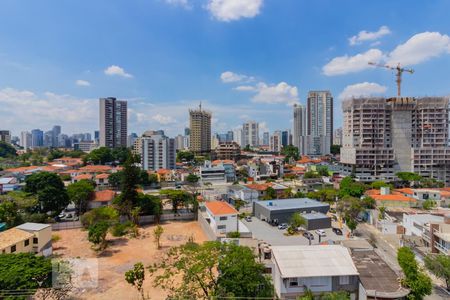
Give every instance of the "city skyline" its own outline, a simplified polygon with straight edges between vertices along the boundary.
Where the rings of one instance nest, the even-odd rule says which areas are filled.
[[[112,96],[129,101],[129,132],[143,132],[150,128],[162,128],[172,137],[181,132],[188,124],[186,110],[202,101],[214,115],[212,126],[217,133],[232,130],[249,120],[260,122],[260,132],[292,128],[291,103],[305,104],[308,90],[330,90],[334,97],[335,128],[342,124],[341,98],[357,93],[392,96],[396,93],[394,74],[367,65],[368,61],[392,63],[399,61],[417,71],[414,75],[405,75],[403,89],[405,96],[449,96],[450,77],[444,75],[450,63],[449,19],[444,17],[450,6],[447,0],[417,5],[404,1],[379,1],[369,4],[356,1],[315,3],[294,0],[284,1],[262,0],[248,1],[254,6],[242,4],[236,10],[210,6],[211,0],[185,1],[156,0],[123,4],[101,2],[91,3],[92,11],[62,3],[55,5],[41,5],[33,3],[4,2],[0,14],[0,105],[0,117],[15,135],[32,128],[46,128],[59,123],[69,133],[98,130],[95,119],[98,114],[97,98]],[[30,13],[22,13],[24,5],[40,17],[41,23],[29,25]],[[122,21],[129,18],[139,20],[133,25]],[[353,14],[351,23],[347,22],[346,12]],[[311,25],[314,20],[321,20],[320,26]],[[82,17],[85,23],[75,22]],[[165,26],[167,20],[171,21],[170,26]]]

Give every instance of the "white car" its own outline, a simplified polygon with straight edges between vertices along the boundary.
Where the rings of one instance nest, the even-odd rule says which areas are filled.
[[[324,230],[320,229],[319,229],[315,231],[316,233],[317,234],[322,237],[326,236],[326,234]]]

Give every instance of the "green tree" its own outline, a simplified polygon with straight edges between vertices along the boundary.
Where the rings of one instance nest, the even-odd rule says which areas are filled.
[[[88,233],[88,240],[96,246],[97,246],[97,250],[103,250],[105,249],[107,245],[106,238],[110,225],[107,221],[101,221],[89,226]]]
[[[3,141],[0,141],[0,158],[5,157],[16,157],[17,155],[15,148],[10,144]]]
[[[444,280],[446,283],[447,290],[449,290],[450,292],[450,256],[442,254],[435,255],[431,254],[426,256],[424,260],[426,268],[436,276]]]
[[[186,192],[187,191],[177,190],[161,190],[159,194],[167,196],[170,200],[172,204],[172,210],[174,213],[178,213],[178,210],[180,206],[187,206],[194,201],[193,196]]]
[[[176,161],[179,162],[192,162],[194,160],[195,156],[193,152],[187,151],[179,151],[177,154]]]
[[[92,150],[89,154],[84,157],[83,160],[85,164],[90,163],[95,164],[99,164],[103,165],[107,163],[111,163],[114,159],[111,149],[110,149],[106,147],[100,147],[100,148]]]
[[[200,179],[199,176],[196,175],[191,173],[192,174],[190,174],[186,177],[186,181],[189,183],[194,184],[194,183],[198,183],[199,179]]]
[[[288,146],[283,147],[281,151],[281,154],[285,156],[285,161],[287,162],[291,159],[295,160],[295,161],[299,159],[299,152],[298,148],[292,145],[288,145]]]
[[[31,253],[22,253],[18,254],[4,254],[0,255],[0,299],[21,299],[9,294],[8,296],[8,291],[24,291],[24,293],[30,293],[30,297],[37,288],[50,288],[52,283],[52,267],[50,259],[42,256],[37,256]]]
[[[262,199],[265,200],[269,200],[276,199],[277,197],[276,191],[271,187],[269,187],[265,190],[265,194]]]
[[[353,218],[347,217],[346,222],[347,226],[352,233],[356,229],[358,224]]]
[[[132,154],[129,148],[125,147],[117,147],[119,148],[114,148],[111,150],[112,160],[113,161],[117,163],[122,164],[126,162],[126,161]],[[140,161],[139,157],[135,159],[138,161]]]
[[[122,187],[122,183],[124,178],[124,174],[123,171],[118,171],[109,175],[108,180],[110,186],[116,189],[121,189]]]
[[[392,189],[393,189],[393,185],[385,182],[386,181],[375,181],[371,183],[371,188],[374,189],[379,189],[383,187],[388,187]]]
[[[397,258],[398,262],[404,273],[405,277],[401,282],[412,291],[408,297],[412,299],[423,299],[424,296],[431,294],[432,290],[432,283],[430,278],[421,270],[419,268],[413,252],[410,248],[406,247],[402,247],[398,249]]]
[[[115,199],[115,202],[118,206],[121,214],[126,215],[131,219],[131,211],[137,204],[138,194],[137,190],[140,178],[140,170],[137,164],[137,157],[130,155],[126,161],[123,166],[123,171],[122,190],[120,196]]]
[[[149,267],[154,285],[169,291],[169,298],[176,299],[209,299],[215,296],[219,297],[254,298],[271,296],[272,286],[268,277],[263,274],[264,266],[256,261],[251,249],[230,243],[206,242],[200,245],[190,242],[182,246],[170,248],[161,263],[156,263]]]
[[[294,232],[297,231],[299,227],[305,226],[307,223],[306,219],[299,213],[298,212],[293,214],[292,215],[289,221],[290,232]]]
[[[324,166],[320,165],[316,167],[316,169],[317,173],[321,176],[329,176],[329,170],[327,166]]]
[[[349,196],[356,197],[358,198],[362,196],[367,189],[366,185],[360,182],[355,182],[351,177],[347,176],[341,181],[340,186],[340,192],[339,190],[340,197]]]
[[[47,156],[47,160],[50,161],[52,161],[59,158],[63,157],[66,154],[62,151],[57,149],[51,149],[48,154]]]
[[[143,299],[145,299],[143,285],[145,278],[145,270],[144,265],[140,262],[139,262],[134,265],[133,269],[130,270],[125,273],[125,279],[128,283],[136,288]]]
[[[363,203],[360,199],[353,197],[349,196],[345,196],[337,202],[336,210],[341,214],[345,217],[344,218],[356,219],[360,213],[364,211]]]
[[[371,197],[366,196],[362,200],[361,199],[363,208],[368,209],[375,209],[376,205],[376,201]]]
[[[53,214],[57,214],[65,208],[70,202],[67,192],[65,188],[64,184],[61,179],[57,174],[48,172],[38,172],[40,173],[35,173],[27,177],[25,181],[26,185],[24,191],[36,195],[39,202],[39,208],[41,213],[45,213],[52,212]]]
[[[422,208],[426,210],[430,210],[436,206],[436,201],[429,199],[425,200],[422,204]]]
[[[330,150],[331,154],[336,155],[336,154],[340,154],[341,146],[339,145],[332,145],[330,148]]]
[[[420,181],[422,178],[421,176],[413,172],[399,172],[395,174],[401,181],[404,187],[405,186],[411,186],[415,183],[414,182]]]
[[[13,201],[5,201],[0,203],[0,223],[4,222],[5,223],[6,223],[7,228],[11,228],[19,225],[23,223],[23,220],[21,215],[18,210],[18,204]]]
[[[308,171],[304,173],[303,178],[305,179],[318,178],[322,177],[319,174],[313,171]]]
[[[87,212],[81,217],[81,221],[84,227],[88,228],[93,225],[100,222],[106,222],[112,225],[118,222],[119,220],[119,214],[117,210],[111,206],[102,206],[104,207],[95,208]]]
[[[70,201],[75,204],[76,210],[79,216],[87,211],[89,201],[92,199],[94,192],[94,186],[92,182],[88,180],[81,180],[71,184],[67,187],[67,191]]]
[[[161,247],[160,240],[162,235],[164,231],[163,227],[159,225],[157,225],[154,230],[153,233],[154,238],[158,249],[162,248]]]

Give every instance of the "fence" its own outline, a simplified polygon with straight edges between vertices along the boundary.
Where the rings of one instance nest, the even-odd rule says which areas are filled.
[[[52,230],[54,231],[72,229],[81,228],[82,226],[81,222],[79,221],[70,221],[72,222],[67,222],[55,223],[51,224],[52,226]]]

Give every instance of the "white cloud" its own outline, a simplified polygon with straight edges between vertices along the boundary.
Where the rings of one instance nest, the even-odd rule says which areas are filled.
[[[374,32],[369,32],[364,30],[359,32],[358,34],[349,38],[349,44],[352,45],[356,45],[366,41],[373,41],[391,33],[390,29],[386,26],[381,26],[378,31]]]
[[[353,56],[344,55],[344,56],[336,57],[333,59],[322,68],[323,73],[328,76],[341,75],[345,74],[358,72],[372,67],[367,62],[372,62],[379,63],[384,57],[383,53],[378,49],[371,49],[367,51]]]
[[[207,3],[206,8],[213,16],[213,17],[220,21],[230,22],[242,18],[252,18],[259,14],[261,8],[263,4],[263,0],[208,0],[208,5]]]
[[[121,76],[127,78],[132,78],[133,76],[125,71],[124,69],[116,65],[112,65],[105,69],[104,72],[105,74],[111,76],[116,76],[114,75]]]
[[[220,77],[223,83],[227,83],[244,82],[249,82],[254,81],[254,77],[249,76],[242,74],[238,74],[230,71],[226,71],[222,73]]]
[[[405,43],[398,46],[388,55],[388,64],[395,64],[400,63],[403,65],[414,65],[428,60],[434,57],[437,57],[445,53],[450,53],[450,36],[436,32],[423,32],[413,36],[407,41]]]
[[[38,95],[30,91],[22,90],[11,88],[0,89],[0,118],[16,135],[21,131],[37,128],[45,130],[56,124],[61,125],[67,134],[68,128],[76,130],[77,132],[90,131],[98,127],[98,101],[95,99],[82,99],[66,95],[60,95],[49,92],[47,92],[42,95]]]
[[[340,99],[344,99],[353,97],[368,96],[384,94],[386,92],[387,88],[384,86],[380,85],[376,83],[366,82],[362,82],[364,83],[359,83],[347,86],[341,93],[339,96]]]
[[[175,6],[179,6],[187,9],[191,9],[192,7],[191,3],[187,0],[164,0],[165,3]]]
[[[176,120],[170,116],[158,114],[157,114],[153,116],[152,119],[160,124],[164,125],[176,123]]]
[[[239,91],[255,91],[256,89],[256,87],[248,85],[241,85],[243,86],[238,86],[232,89]]]
[[[256,103],[277,104],[286,104],[291,105],[299,102],[298,94],[298,90],[296,86],[291,86],[285,82],[281,82],[275,85],[268,85],[265,83],[261,82],[256,86],[257,94],[252,98],[252,102]]]
[[[91,85],[89,81],[88,83],[88,81],[79,79],[80,80],[76,80],[76,85],[81,86],[89,86]]]

